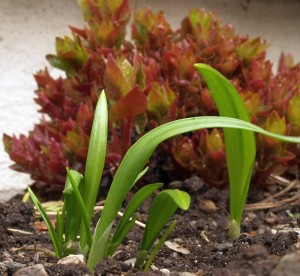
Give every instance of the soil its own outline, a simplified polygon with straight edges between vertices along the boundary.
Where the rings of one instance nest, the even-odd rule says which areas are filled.
[[[95,275],[238,275],[293,275],[291,274],[275,274],[276,269],[282,257],[292,252],[298,252],[300,247],[299,238],[299,216],[300,212],[299,189],[299,183],[295,182],[273,185],[269,191],[263,191],[251,188],[242,224],[242,233],[239,239],[234,241],[228,238],[229,206],[228,191],[210,188],[198,178],[194,177],[185,181],[173,181],[169,186],[178,187],[189,191],[192,197],[191,208],[185,212],[178,212],[175,216],[177,224],[165,245],[161,249],[155,258],[152,267],[148,273],[137,271],[132,268],[130,261],[135,256],[142,233],[142,229],[137,225],[129,234],[115,256],[106,260],[97,266]],[[47,275],[91,275],[83,264],[60,264],[54,256],[50,238],[46,232],[41,230],[41,223],[37,224],[32,204],[23,202],[19,199],[15,199],[0,205],[0,275],[12,275],[21,268],[37,264],[43,264]],[[147,206],[143,206],[138,214],[139,220],[144,221],[147,211]]]

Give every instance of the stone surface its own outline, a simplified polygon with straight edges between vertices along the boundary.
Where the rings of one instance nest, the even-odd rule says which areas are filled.
[[[48,65],[45,59],[45,54],[54,53],[54,45],[55,37],[70,34],[68,25],[83,27],[81,12],[74,0],[55,1],[43,0],[1,0],[0,16],[1,20],[0,29],[0,121],[0,137],[3,133],[14,134],[27,133],[40,118],[33,100],[35,85],[33,74]],[[151,5],[154,10],[164,10],[168,19],[174,27],[178,27],[182,18],[191,8],[200,7],[216,11],[224,23],[232,23],[240,34],[249,34],[254,37],[260,36],[268,40],[271,45],[268,56],[276,64],[281,51],[293,53],[297,61],[300,61],[299,41],[300,37],[300,19],[299,15],[300,1],[296,0],[275,0],[271,1],[253,0],[184,0],[161,1],[155,0],[130,0],[134,9]],[[0,141],[0,168],[1,172],[0,187],[0,201],[7,199],[26,187],[30,182],[29,176],[9,170],[8,166],[12,164],[4,150],[2,143]],[[58,71],[50,69],[51,74],[59,75]]]
[[[36,265],[30,266],[20,269],[13,274],[13,276],[44,276],[48,276],[48,274],[45,269],[43,265],[42,264],[38,264]]]
[[[63,258],[58,261],[58,264],[85,264],[84,260],[84,256],[82,255],[69,255]]]
[[[6,270],[10,275],[17,271],[18,270],[25,267],[25,265],[18,262],[15,262],[10,260],[6,260],[0,263],[1,269],[4,269],[4,272],[6,267]]]
[[[284,256],[280,259],[278,264],[275,269],[274,269],[270,275],[271,276],[296,276],[300,275],[300,253],[292,253]]]

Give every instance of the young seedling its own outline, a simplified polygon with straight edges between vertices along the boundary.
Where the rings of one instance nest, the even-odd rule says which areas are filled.
[[[107,139],[107,104],[104,91],[100,94],[95,113],[87,161],[86,172],[84,176],[73,170],[66,171],[68,176],[64,192],[65,202],[62,212],[57,214],[57,225],[55,230],[35,195],[29,190],[32,199],[47,224],[57,257],[61,257],[74,250],[81,252],[87,256],[87,267],[93,272],[95,266],[105,258],[113,254],[128,232],[133,226],[136,217],[134,213],[138,207],[158,189],[162,184],[151,184],[144,187],[138,192],[129,204],[122,218],[112,235],[113,224],[127,194],[135,184],[146,172],[146,165],[157,146],[167,139],[180,134],[204,128],[224,128],[226,132],[226,146],[229,145],[226,151],[231,184],[230,183],[231,207],[231,235],[236,238],[239,234],[239,230],[242,213],[249,185],[253,163],[253,149],[255,151],[254,136],[252,131],[287,142],[300,143],[300,137],[290,137],[271,133],[250,123],[240,99],[236,94],[234,87],[218,72],[206,65],[197,65],[197,69],[202,73],[213,93],[213,97],[216,101],[221,114],[235,118],[212,116],[196,117],[178,120],[162,125],[152,130],[140,138],[126,153],[116,173],[107,196],[104,207],[93,234],[91,232],[90,225],[104,165],[104,161]],[[164,190],[157,195],[151,204],[144,234],[138,251],[135,267],[148,269],[155,255],[177,222],[173,221],[154,247],[154,242],[158,239],[163,228],[178,208],[187,210],[191,200],[187,193],[177,190]],[[80,228],[80,245],[78,249],[75,238]],[[76,212],[72,208],[78,208]]]
[[[112,209],[106,213],[110,216],[114,216],[113,220],[100,237],[96,229],[94,236],[90,228],[94,206],[95,205],[104,165],[107,142],[107,134],[108,116],[106,96],[104,90],[99,97],[99,100],[96,108],[90,141],[86,167],[86,171],[84,176],[76,171],[67,169],[67,178],[64,190],[64,204],[61,212],[57,212],[56,221],[56,227],[54,228],[47,214],[37,198],[30,188],[28,188],[29,194],[32,200],[41,214],[48,228],[56,256],[60,258],[73,253],[81,253],[88,257],[88,267],[93,271],[94,267],[104,258],[113,254],[134,225],[136,218],[135,212],[143,202],[156,192],[164,184],[158,183],[146,185],[137,192],[128,205],[124,213],[115,230],[113,235],[110,235],[113,222],[117,215],[113,210],[119,210],[126,195],[136,182],[147,172],[147,168],[144,169],[146,161],[138,173],[134,174],[136,165],[134,161],[127,165],[125,164],[121,166],[129,175],[135,177],[128,181],[125,179],[114,184],[117,189],[109,194],[118,200],[105,205],[104,209]],[[178,208],[185,210],[189,209],[190,199],[189,195],[185,192],[177,190],[164,190],[156,196],[151,205],[145,231],[146,235],[145,234],[141,242],[148,245],[146,249],[141,246],[141,250],[145,253],[143,259],[139,258],[138,267],[143,268],[149,253],[151,258],[147,261],[148,268],[162,243],[161,241],[152,251],[152,246],[161,233],[164,227]],[[162,239],[166,239],[175,225],[174,221],[164,235]],[[98,225],[106,218],[101,215]],[[77,237],[80,231],[80,243],[78,246]],[[166,210],[161,213],[162,208]],[[144,153],[140,151],[140,156]],[[139,252],[137,256],[142,256]],[[125,188],[126,192],[122,192]],[[121,197],[117,196],[121,193]]]
[[[256,155],[256,146],[254,133],[250,131],[241,129],[232,129],[224,128],[224,133],[226,149],[226,155],[229,178],[230,192],[230,215],[229,236],[233,239],[237,239],[240,234],[240,226],[243,210],[248,192]],[[219,112],[220,116],[237,118],[245,121],[250,122],[249,116],[242,100],[238,93],[231,83],[222,75],[208,66],[203,64],[196,64],[195,66],[204,78]]]

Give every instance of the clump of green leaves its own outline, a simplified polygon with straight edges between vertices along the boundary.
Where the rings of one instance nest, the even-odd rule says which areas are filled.
[[[67,179],[63,193],[64,197],[64,204],[61,212],[57,212],[55,229],[50,220],[36,196],[30,188],[28,190],[32,200],[39,211],[48,228],[56,256],[60,258],[67,255],[80,252],[88,257],[87,266],[92,271],[99,262],[105,258],[112,255],[132,228],[137,218],[134,213],[141,204],[161,187],[161,183],[146,185],[137,192],[128,205],[113,234],[111,232],[114,221],[125,197],[133,186],[146,172],[145,166],[149,157],[153,151],[153,147],[147,148],[147,144],[142,143],[143,151],[137,146],[132,148],[128,153],[128,157],[119,167],[111,187],[100,219],[93,234],[91,230],[91,222],[104,166],[107,142],[108,115],[106,95],[103,91],[99,97],[92,129],[85,174],[83,175],[76,171],[67,169]],[[176,221],[171,223],[158,246],[152,247],[169,220],[174,214],[178,208],[185,210],[189,209],[190,197],[185,191],[167,189],[160,192],[154,199],[150,207],[144,233],[138,255],[136,267],[148,269],[156,253],[175,225]],[[80,243],[76,242],[78,233],[80,233]]]
[[[113,224],[127,194],[134,185],[147,171],[146,165],[157,146],[165,140],[183,133],[205,128],[224,128],[225,133],[226,153],[230,183],[230,211],[231,215],[229,233],[233,239],[239,237],[241,218],[250,182],[255,156],[255,145],[254,132],[287,142],[300,143],[300,138],[285,136],[269,132],[250,123],[243,103],[232,84],[217,71],[204,64],[197,64],[196,67],[206,80],[222,117],[209,116],[195,117],[177,120],[158,126],[143,136],[129,148],[116,172],[112,183],[100,218],[93,234],[91,231],[90,226],[104,165],[107,141],[108,115],[106,97],[104,91],[100,94],[95,114],[90,141],[85,176],[76,171],[67,169],[67,179],[64,191],[64,204],[62,212],[57,213],[55,230],[34,193],[29,189],[30,196],[40,212],[48,227],[56,255],[60,257],[76,252],[82,252],[87,258],[87,265],[90,270],[94,271],[95,266],[105,258],[112,255],[132,228],[136,220],[135,212],[139,206],[157,190],[163,185],[161,183],[146,185],[137,192],[128,205],[122,218],[113,233]],[[163,229],[178,208],[187,210],[190,203],[190,197],[185,191],[167,189],[159,193],[153,201],[150,207],[145,229],[137,255],[135,266],[139,268],[149,269],[155,255],[172,230],[175,226],[176,221],[172,222],[160,239],[158,243],[154,245]],[[77,236],[80,232],[80,243],[77,245]]]
[[[201,9],[191,11],[182,21],[179,30],[173,30],[162,12],[155,13],[148,8],[131,13],[128,0],[79,0],[87,25],[82,29],[71,27],[72,37],[56,38],[56,54],[47,56],[49,64],[64,71],[66,76],[54,80],[46,69],[37,73],[35,77],[37,83],[36,100],[47,119],[42,119],[28,135],[23,135],[19,137],[4,135],[5,148],[14,162],[13,168],[30,174],[40,192],[47,186],[47,190],[63,190],[65,179],[65,167],[75,168],[84,174],[91,128],[99,91],[105,89],[108,100],[111,138],[108,146],[105,167],[108,171],[115,171],[130,146],[141,136],[155,127],[173,120],[197,116],[218,115],[218,111],[205,81],[196,71],[193,64],[199,62],[207,64],[218,70],[233,83],[244,103],[251,122],[265,129],[286,135],[299,135],[300,64],[295,64],[290,55],[282,55],[277,73],[272,73],[272,64],[266,57],[267,43],[261,39],[237,35],[231,25],[222,24],[215,14]],[[165,142],[158,148],[159,152],[167,156],[167,163],[160,167],[168,169],[168,175],[177,179],[197,174],[210,184],[219,187],[225,186],[228,182],[224,139],[225,135],[221,129],[195,131],[187,135],[179,135]],[[254,172],[255,182],[262,186],[266,186],[268,177],[271,173],[282,174],[287,171],[289,165],[294,164],[298,166],[300,154],[298,147],[259,135],[256,140],[257,150]],[[126,40],[126,27],[132,16],[131,35],[132,41]]]

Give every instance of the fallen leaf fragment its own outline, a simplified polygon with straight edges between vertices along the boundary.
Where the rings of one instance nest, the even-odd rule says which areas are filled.
[[[190,253],[191,252],[187,249],[176,243],[177,242],[166,241],[165,244],[168,248],[176,252],[186,255]]]

